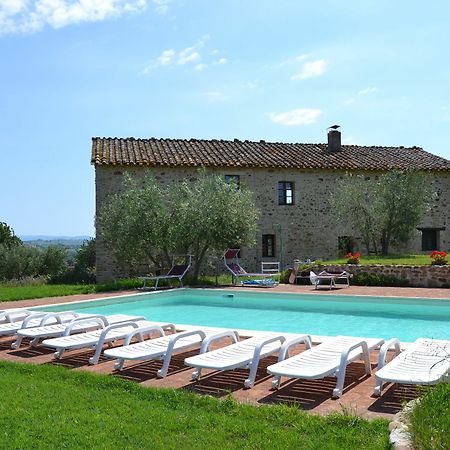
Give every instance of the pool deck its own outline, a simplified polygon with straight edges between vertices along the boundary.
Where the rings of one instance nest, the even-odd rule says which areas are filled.
[[[387,385],[381,398],[371,397],[375,381],[373,376],[366,376],[363,363],[353,363],[348,367],[344,393],[340,399],[334,400],[330,397],[336,381],[333,377],[320,380],[295,380],[283,378],[281,388],[277,391],[271,390],[271,378],[266,371],[266,367],[276,361],[276,357],[266,358],[260,365],[255,385],[252,389],[243,390],[243,383],[249,371],[241,370],[222,372],[204,370],[202,379],[196,383],[190,380],[192,369],[183,365],[184,359],[197,353],[194,351],[174,355],[167,378],[156,380],[156,373],[162,363],[155,361],[126,363],[123,371],[119,373],[113,371],[113,362],[102,357],[99,364],[95,366],[88,366],[88,359],[92,352],[86,350],[68,351],[61,360],[53,360],[53,350],[40,346],[33,348],[23,345],[19,350],[11,350],[10,345],[14,339],[13,337],[0,338],[0,359],[18,362],[61,365],[74,370],[84,370],[97,373],[109,374],[138,382],[145,386],[165,387],[188,390],[223,398],[230,394],[237,400],[242,402],[256,404],[286,403],[299,405],[303,410],[318,414],[327,414],[334,411],[350,411],[367,418],[383,417],[390,418],[401,409],[403,403],[416,397],[419,393],[415,387]],[[284,285],[269,289],[273,292],[308,293],[317,293],[333,295],[365,295],[434,298],[450,299],[450,289],[395,288],[351,286],[330,291],[325,289],[315,290],[310,286],[299,286]],[[19,301],[4,303],[5,307],[27,307],[109,297],[135,293],[140,291],[120,292],[83,295]],[[372,356],[372,369],[376,369],[377,351]],[[305,350],[302,346],[298,346],[296,352]],[[219,346],[228,344],[224,340]],[[257,288],[245,288],[253,291]],[[259,289],[262,293],[267,290]]]

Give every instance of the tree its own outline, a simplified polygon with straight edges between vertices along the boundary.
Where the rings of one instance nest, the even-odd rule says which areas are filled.
[[[254,244],[259,212],[254,205],[252,193],[244,188],[236,189],[235,185],[226,183],[221,177],[200,173],[197,180],[174,183],[163,188],[149,174],[141,181],[133,180],[127,175],[124,180],[124,192],[112,197],[109,203],[102,208],[98,217],[100,232],[106,243],[120,264],[129,268],[135,268],[143,263],[152,263],[158,267],[170,265],[171,255],[178,254],[193,254],[193,263],[194,279],[198,278],[201,266],[207,254],[213,252],[221,252],[231,245],[250,245]]]
[[[433,198],[429,176],[423,173],[408,171],[390,171],[378,177],[368,178],[362,175],[349,175],[339,183],[337,188],[330,198],[330,202],[340,221],[351,225],[360,232],[368,254],[372,248],[376,253],[388,254],[390,247],[407,243],[422,217],[431,206]]]
[[[96,259],[96,244],[95,239],[90,239],[83,242],[76,253],[74,267],[80,270],[84,270],[91,269],[95,267]]]
[[[21,239],[16,236],[13,229],[4,222],[0,222],[0,244],[2,244],[8,247],[17,246],[17,245],[21,245],[22,243]]]

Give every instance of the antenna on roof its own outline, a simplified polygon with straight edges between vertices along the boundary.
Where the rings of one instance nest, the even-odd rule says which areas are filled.
[[[339,126],[341,125],[333,125],[329,127],[328,126],[327,130],[331,129],[336,130],[341,127]]]

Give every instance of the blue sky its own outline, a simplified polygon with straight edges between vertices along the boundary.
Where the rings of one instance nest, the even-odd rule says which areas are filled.
[[[1,207],[0,220],[9,223],[18,234],[77,235],[94,233],[94,170],[90,163],[91,136],[243,139],[294,142],[325,142],[327,126],[341,124],[344,144],[418,146],[450,160],[450,26],[450,3],[446,1],[396,1],[192,0],[0,0],[0,97]]]

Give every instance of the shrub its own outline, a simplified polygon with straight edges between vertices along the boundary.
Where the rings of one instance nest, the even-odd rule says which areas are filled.
[[[0,244],[0,280],[7,280],[20,279],[26,277],[33,277],[38,275],[41,262],[40,253],[38,249],[27,247],[22,245],[8,246],[4,244]]]
[[[353,277],[352,282],[353,285],[366,286],[380,286],[403,287],[407,287],[410,285],[408,280],[403,280],[391,275],[386,275],[370,273],[361,273],[363,274],[358,274]]]

